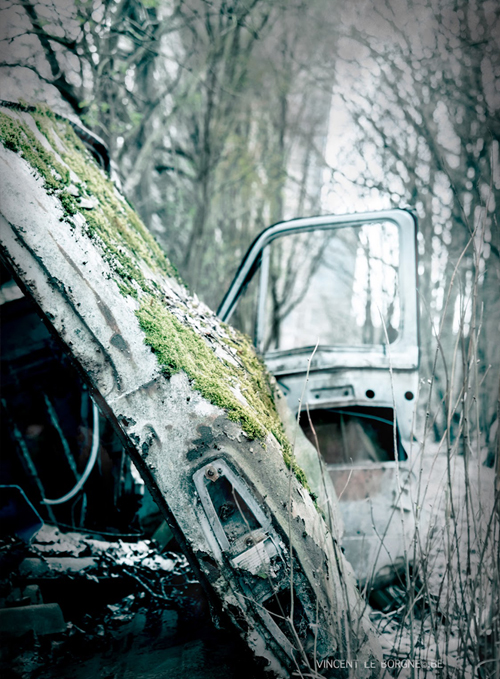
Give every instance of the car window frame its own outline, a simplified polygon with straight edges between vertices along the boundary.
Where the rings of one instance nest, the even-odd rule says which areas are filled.
[[[258,350],[262,353],[263,327],[267,278],[269,270],[269,245],[278,238],[295,233],[303,233],[318,230],[334,230],[350,226],[361,226],[368,223],[391,222],[397,226],[399,234],[399,283],[401,316],[399,337],[390,344],[354,345],[319,345],[315,354],[315,360],[311,368],[346,367],[366,367],[408,369],[417,369],[419,364],[419,336],[418,332],[416,218],[409,210],[393,209],[380,211],[342,215],[327,215],[316,217],[295,219],[274,224],[263,231],[254,241],[247,252],[218,310],[218,314],[223,321],[229,322],[238,302],[250,281],[256,275],[260,276],[257,306],[256,333],[255,343]],[[264,357],[273,373],[306,372],[308,359],[314,347],[310,346],[287,350],[276,350],[265,352]]]

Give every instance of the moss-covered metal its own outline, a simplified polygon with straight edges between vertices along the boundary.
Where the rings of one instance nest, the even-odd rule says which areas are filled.
[[[71,227],[75,226],[74,216],[80,215],[85,233],[96,244],[112,270],[120,292],[137,300],[136,316],[145,335],[145,341],[155,353],[166,377],[183,370],[192,381],[192,386],[213,404],[225,409],[229,418],[239,423],[249,438],[263,441],[271,432],[281,445],[284,461],[307,489],[308,484],[304,473],[296,463],[291,448],[276,410],[267,372],[248,338],[219,322],[217,341],[237,357],[237,363],[220,358],[209,344],[188,322],[184,323],[167,308],[165,292],[149,272],[162,274],[183,283],[161,248],[131,207],[118,193],[114,185],[100,169],[68,123],[57,118],[47,109],[38,109],[32,116],[39,131],[44,135],[54,152],[50,152],[21,118],[0,112],[0,139],[5,147],[21,155],[40,176],[48,193],[56,195],[61,203],[63,217]],[[192,316],[190,308],[186,305],[186,316]],[[87,208],[90,200],[95,207]]]
[[[69,124],[56,118],[48,111],[41,109],[31,115],[38,128],[63,161],[64,165],[58,161],[55,154],[47,150],[26,123],[5,113],[0,112],[0,136],[4,146],[20,154],[41,176],[48,192],[57,195],[63,209],[64,218],[70,218],[79,213],[85,220],[87,234],[100,245],[101,252],[119,278],[117,282],[122,293],[137,297],[138,289],[151,293],[154,289],[153,282],[144,276],[142,262],[153,271],[158,271],[180,280],[178,273],[166,257],[164,252],[127,202],[120,197],[113,184],[98,167]],[[76,186],[78,196],[73,196],[68,190],[71,169],[79,180]],[[93,200],[95,207],[90,210],[83,206],[87,200]],[[55,143],[54,134],[64,143],[64,151]]]
[[[270,431],[280,443],[285,462],[294,472],[304,486],[308,488],[306,476],[294,460],[291,448],[276,410],[266,370],[246,337],[228,328],[226,344],[235,350],[242,367],[238,368],[228,362],[220,360],[199,334],[195,333],[192,328],[184,325],[156,299],[150,297],[143,300],[136,314],[146,335],[145,341],[154,351],[167,377],[182,370],[192,379],[192,386],[213,404],[225,409],[230,419],[239,423],[249,438],[263,440]]]

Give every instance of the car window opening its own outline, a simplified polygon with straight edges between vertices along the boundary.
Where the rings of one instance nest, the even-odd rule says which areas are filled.
[[[331,408],[310,410],[310,418],[317,437],[320,453],[327,464],[341,465],[350,464],[390,462],[395,460],[393,420],[393,409],[389,408],[352,407],[348,410]],[[315,445],[315,435],[305,412],[300,421],[303,430],[307,438]],[[396,432],[397,455],[399,460],[408,459],[400,441],[399,432]]]
[[[226,477],[221,475],[214,481],[207,480],[206,485],[215,511],[229,541],[233,542],[242,536],[261,527],[260,524],[251,510],[240,494]]]
[[[400,244],[398,227],[393,223],[383,221],[329,230],[319,229],[284,235],[274,239],[268,246],[268,264],[263,272],[246,283],[231,321],[234,326],[248,334],[262,352],[292,351],[314,346],[316,338],[321,346],[336,346],[355,347],[384,346],[397,340],[400,335],[401,313],[399,271]]]

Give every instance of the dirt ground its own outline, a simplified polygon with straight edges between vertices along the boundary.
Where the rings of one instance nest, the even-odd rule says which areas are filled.
[[[30,604],[28,594],[36,593],[40,617],[45,615],[43,605],[58,604],[64,620],[59,630],[44,634],[17,627],[15,618],[8,630],[3,630],[0,647],[0,673],[3,679],[179,679],[257,678],[263,675],[250,652],[229,625],[212,615],[205,592],[195,580],[185,558],[178,551],[160,552],[150,540],[134,544],[101,541],[74,533],[64,534],[46,525],[28,547],[18,543],[2,546],[3,579],[0,585],[0,595],[10,611]]]

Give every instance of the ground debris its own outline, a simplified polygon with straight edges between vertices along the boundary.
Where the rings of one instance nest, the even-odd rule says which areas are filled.
[[[84,532],[72,532],[64,533],[52,526],[44,526],[29,546],[27,557],[21,562],[19,570],[22,576],[33,580],[65,576],[80,577],[99,583],[102,579],[117,578],[125,576],[133,577],[147,591],[156,598],[171,599],[174,595],[172,591],[196,583],[185,556],[175,552],[162,552],[155,542],[150,540],[137,540],[133,542],[126,542],[121,539],[113,542],[89,537]]]
[[[162,550],[153,540],[137,540],[133,542],[101,540],[78,531],[64,532],[52,526],[44,526],[28,545],[8,538],[0,543],[0,565],[8,563],[9,569],[3,568],[0,582],[0,675],[15,679],[51,679],[55,678],[90,679],[96,676],[117,676],[118,668],[128,667],[126,675],[142,679],[155,679],[157,664],[165,668],[166,676],[177,679],[183,678],[187,656],[197,669],[191,673],[194,679],[215,678],[221,670],[227,678],[247,677],[238,666],[240,657],[249,652],[232,632],[217,630],[213,627],[209,606],[201,587],[194,577],[186,558],[180,553]],[[9,643],[10,635],[4,635],[6,624],[14,628],[15,644]],[[245,660],[245,667],[251,672],[253,659]],[[218,649],[215,655],[208,652],[214,646]]]

